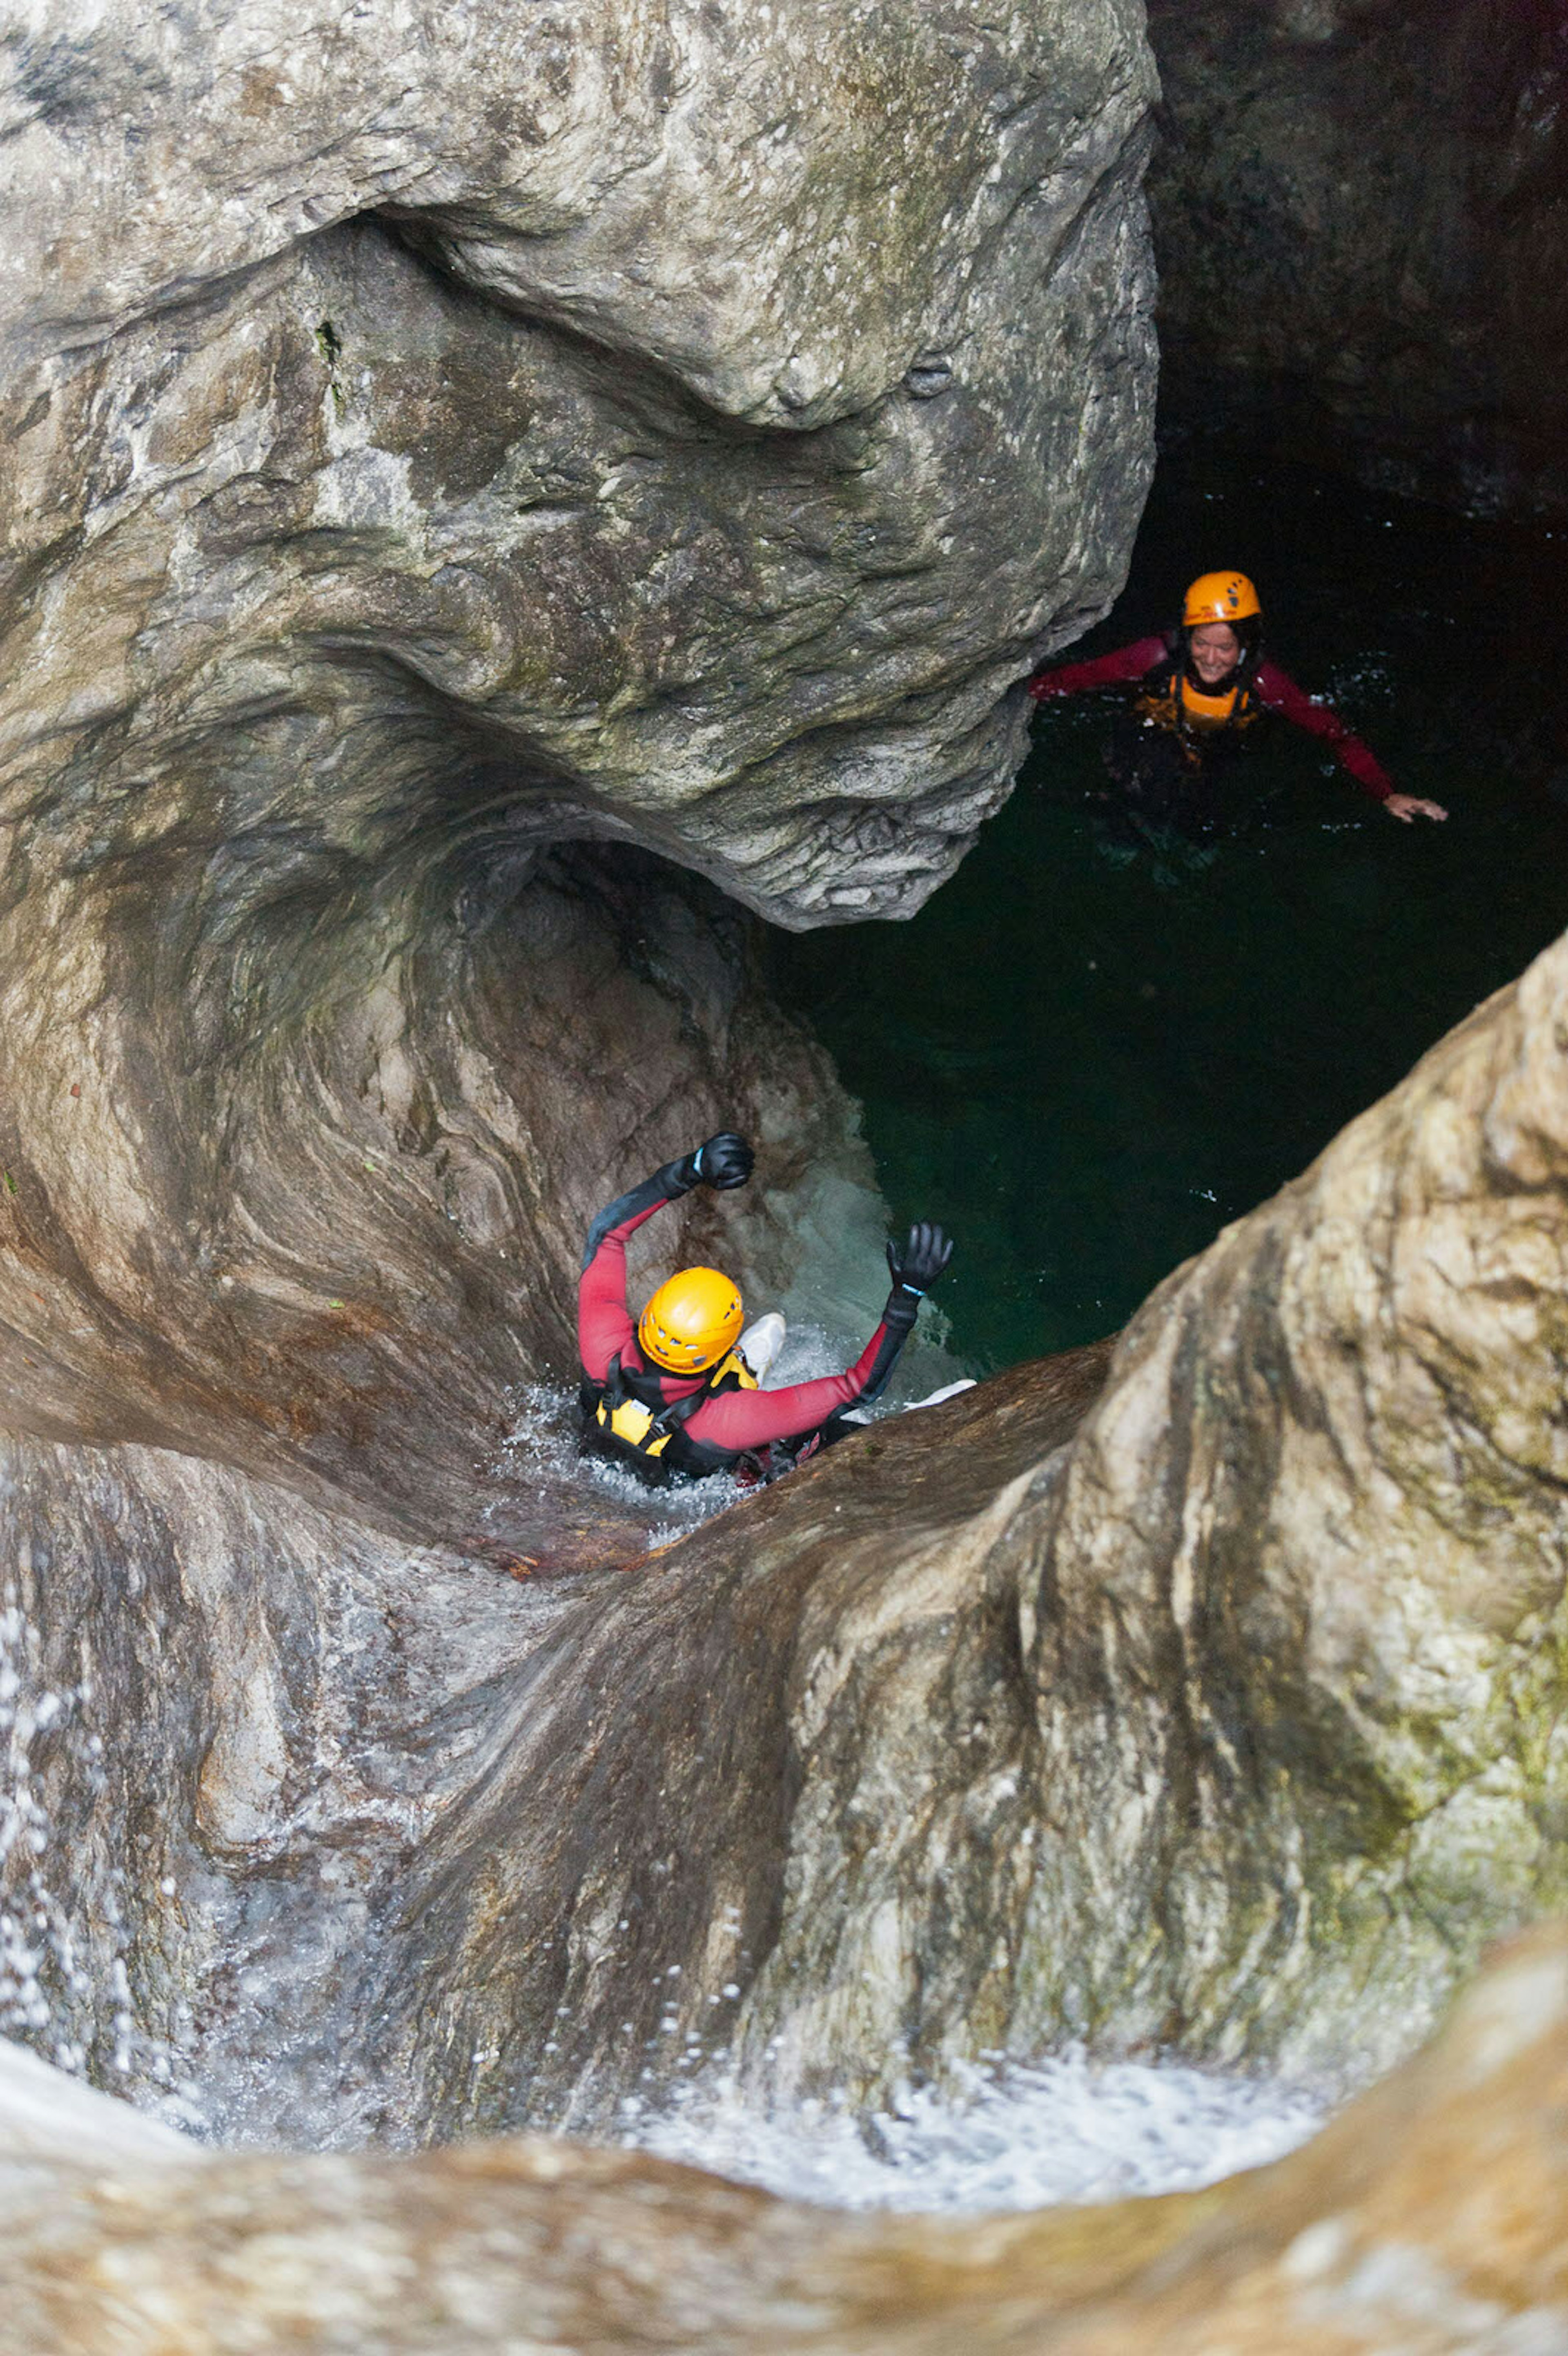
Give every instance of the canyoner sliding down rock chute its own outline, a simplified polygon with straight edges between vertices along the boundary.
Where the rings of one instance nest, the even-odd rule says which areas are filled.
[[[948,1264],[953,1247],[938,1226],[919,1222],[903,1244],[886,1247],[892,1286],[875,1332],[853,1366],[837,1375],[763,1390],[741,1341],[742,1301],[732,1281],[710,1268],[684,1269],[660,1285],[634,1325],[626,1306],[625,1244],[642,1224],[699,1184],[725,1193],[749,1183],[755,1159],[749,1144],[727,1130],[660,1170],[599,1212],[590,1229],[579,1290],[580,1406],[587,1444],[651,1483],[737,1472],[748,1483],[767,1483],[844,1438],[855,1416],[880,1399],[928,1290]]]
[[[1115,594],[1148,475],[1155,359],[1140,179],[1154,81],[1135,0],[1096,0],[1066,14],[795,1],[743,28],[694,6],[648,14],[611,0],[548,40],[485,0],[410,11],[392,42],[375,19],[290,0],[286,70],[215,9],[197,8],[168,58],[133,0],[95,16],[59,98],[60,57],[29,45],[3,279],[9,640],[0,694],[8,860],[0,918],[0,1361],[21,1427],[49,1442],[170,1446],[426,1543],[467,1536],[509,1388],[573,1367],[571,1279],[581,1233],[605,1194],[728,1122],[773,1149],[767,1201],[726,1223],[731,1273],[747,1288],[853,1329],[884,1216],[853,1119],[824,1060],[759,991],[741,908],[796,926],[913,909],[1008,792],[1025,739],[1021,674]],[[517,1498],[501,1538],[534,1555],[557,1534]]]
[[[934,1173],[898,1208],[827,1052],[770,993],[762,933],[914,916],[1010,791],[1036,683],[1119,594],[1153,459],[1154,274],[1141,189],[1157,88],[1140,0],[781,0],[766,10],[593,0],[570,20],[477,0],[241,13],[109,0],[71,27],[19,21],[6,39],[0,370],[5,534],[0,617],[0,2356],[107,2349],[767,2349],[1203,2348],[1204,2312],[1360,2346],[1457,2283],[1479,2333],[1562,2314],[1561,2161],[1530,2102],[1562,2075],[1568,1860],[1563,1361],[1568,1328],[1568,942],[1546,949],[1282,1190],[1171,1274],[1124,1332],[968,1384],[939,1316],[980,1251]],[[1264,2179],[1072,2220],[837,2222],[666,2158],[708,2117],[840,2122],[874,2158],[933,2105],[976,2134],[1049,2064],[1075,2085],[1200,2086],[1287,2142],[1378,2071],[1399,2072]],[[1173,745],[1291,699],[1221,588],[1156,681]],[[1401,2139],[1407,2122],[1450,2157],[1474,2126],[1520,2220],[1507,2261]],[[1190,2187],[1212,2170],[1158,2132],[1140,2188]],[[1527,1933],[1467,1995],[1490,1941]]]

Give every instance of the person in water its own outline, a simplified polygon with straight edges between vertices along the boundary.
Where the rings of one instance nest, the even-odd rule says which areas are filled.
[[[721,1132],[605,1206],[590,1227],[579,1292],[580,1399],[586,1443],[654,1483],[741,1470],[769,1480],[843,1435],[845,1415],[878,1398],[915,1323],[923,1294],[946,1267],[953,1248],[938,1226],[918,1224],[903,1247],[887,1246],[893,1283],[882,1317],[860,1357],[844,1373],[766,1391],[757,1387],[784,1338],[784,1320],[772,1312],[742,1337],[742,1298],[731,1279],[711,1268],[685,1268],[656,1290],[635,1324],[626,1305],[627,1238],[661,1207],[701,1183],[723,1192],[746,1184],[754,1166],[752,1148],[734,1132]]]
[[[1328,744],[1354,781],[1395,819],[1444,820],[1447,811],[1435,801],[1398,791],[1372,753],[1328,706],[1313,701],[1281,668],[1261,654],[1262,608],[1253,582],[1239,573],[1209,573],[1195,580],[1186,592],[1180,628],[1166,637],[1149,637],[1099,658],[1043,670],[1029,682],[1038,702],[1093,689],[1133,688],[1132,707],[1107,751],[1107,765],[1136,817],[1185,830],[1210,827],[1225,812],[1216,789],[1223,770],[1262,713],[1275,712]]]

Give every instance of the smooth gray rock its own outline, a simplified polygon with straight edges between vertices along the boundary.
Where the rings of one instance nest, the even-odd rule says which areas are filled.
[[[572,1265],[586,1216],[609,1192],[726,1119],[757,1131],[765,1182],[741,1205],[691,1204],[656,1248],[724,1255],[755,1290],[799,1280],[803,1229],[839,1236],[835,1285],[875,1258],[878,1211],[849,1112],[811,1044],[778,1025],[718,884],[790,921],[912,906],[1005,784],[1020,724],[1009,682],[1115,586],[1147,463],[1147,263],[1136,192],[1147,70],[1129,10],[1004,16],[952,80],[965,12],[788,12],[759,73],[696,16],[678,72],[639,16],[581,27],[555,58],[539,25],[350,19],[269,54],[263,19],[102,23],[50,62],[27,43],[7,192],[37,297],[12,336],[0,974],[0,1309],[4,1379],[5,2024],[219,2130],[341,2140],[606,2118],[635,2072],[720,2047],[761,2084],[878,2087],[990,2044],[1029,2052],[1060,2033],[1307,2066],[1366,2065],[1413,2037],[1484,1936],[1563,1895],[1560,950],[1485,1012],[1300,1182],[1158,1295],[1123,1344],[1106,1400],[1066,1451],[1104,1370],[1093,1352],[870,1435],[650,1562],[637,1516],[505,1446],[531,1376],[569,1367]],[[825,210],[859,223],[856,284],[837,277]],[[757,195],[758,134],[778,133],[784,179]]]
[[[19,714],[48,725],[55,775],[88,724],[100,813],[134,781],[144,853],[160,833],[147,769],[230,844],[262,822],[315,841],[323,814],[304,781],[329,779],[339,830],[371,824],[384,864],[412,825],[471,840],[500,786],[535,806],[502,835],[611,831],[671,851],[786,922],[912,907],[950,867],[1017,767],[1022,709],[1008,687],[1115,594],[1147,477],[1153,354],[1140,176],[1152,77],[1132,0],[1083,0],[1069,12],[794,0],[737,26],[697,5],[646,10],[621,0],[571,24],[475,5],[281,17],[108,9],[81,35],[14,43],[6,273]],[[412,755],[421,711],[447,754]]]

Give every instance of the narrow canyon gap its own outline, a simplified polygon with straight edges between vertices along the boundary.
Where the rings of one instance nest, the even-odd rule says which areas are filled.
[[[223,2137],[416,2144],[529,2125],[603,2129],[660,2043],[723,2051],[758,2096],[883,2098],[900,2074],[1060,2041],[1346,2076],[1395,2061],[1428,2029],[1489,1937],[1563,1902],[1565,950],[1550,949],[1285,1190],[1167,1281],[1125,1334],[870,1432],[649,1560],[635,1515],[519,1464],[504,1444],[528,1385],[568,1378],[575,1250],[600,1201],[721,1122],[756,1135],[771,1183],[684,1230],[758,1290],[864,1313],[882,1217],[853,1109],[818,1047],[767,1001],[744,918],[798,927],[910,911],[949,873],[1018,767],[1028,670],[1104,614],[1120,585],[1151,462],[1153,273],[1141,191],[1156,79],[1132,0],[923,11],[792,0],[747,29],[709,7],[598,5],[571,26],[476,5],[291,16],[281,48],[210,7],[168,40],[127,5],[67,39],[14,44],[6,192],[0,931],[0,1686],[5,1719],[4,2026],[48,2056]]]

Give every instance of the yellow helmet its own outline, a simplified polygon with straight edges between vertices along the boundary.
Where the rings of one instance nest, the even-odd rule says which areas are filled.
[[[1208,624],[1232,624],[1262,615],[1261,605],[1254,585],[1247,576],[1235,572],[1215,572],[1203,574],[1191,583],[1186,593],[1182,619],[1183,626],[1191,628]]]
[[[678,1271],[656,1290],[645,1307],[636,1333],[644,1355],[667,1370],[683,1374],[702,1373],[717,1364],[740,1335],[743,1316],[741,1295],[732,1281],[720,1272],[702,1266]]]

